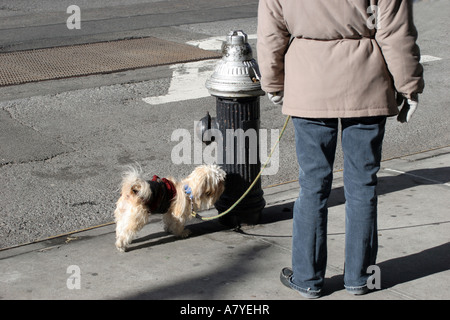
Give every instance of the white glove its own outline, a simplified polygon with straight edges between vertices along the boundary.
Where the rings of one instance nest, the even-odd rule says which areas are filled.
[[[280,91],[278,92],[268,93],[268,97],[270,101],[276,105],[280,106],[283,105],[284,91]]]
[[[416,102],[416,100],[407,99],[405,98],[402,105],[400,105],[401,109],[398,115],[397,120],[402,123],[408,123],[416,110],[418,106],[418,98]]]

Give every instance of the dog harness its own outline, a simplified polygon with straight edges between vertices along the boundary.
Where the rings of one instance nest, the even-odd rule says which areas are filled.
[[[170,206],[171,200],[174,199],[177,193],[174,184],[169,180],[165,178],[160,178],[156,175],[154,175],[151,181],[148,181],[152,194],[148,202],[149,204],[149,208],[151,213],[166,213]]]

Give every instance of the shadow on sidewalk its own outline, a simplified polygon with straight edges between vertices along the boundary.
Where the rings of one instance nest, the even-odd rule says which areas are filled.
[[[382,290],[404,283],[445,271],[450,270],[450,243],[446,243],[435,247],[430,248],[414,254],[385,261],[378,264],[382,272],[381,281]]]
[[[413,254],[384,261],[376,264],[380,267],[381,273],[381,290],[385,290],[396,286],[405,283],[450,270],[450,243],[447,243]],[[330,295],[333,293],[344,289],[344,276],[340,274],[325,279],[324,296]]]
[[[230,296],[230,286],[234,283],[249,281],[249,274],[254,273],[255,269],[254,261],[256,256],[264,255],[264,250],[271,247],[267,244],[258,244],[232,254],[238,258],[230,259],[230,263],[225,264],[220,268],[202,273],[198,271],[194,273],[186,269],[186,275],[185,279],[174,282],[170,282],[157,286],[153,286],[131,295],[120,297],[120,299],[129,299],[133,300],[137,299],[154,300],[175,300],[179,299],[200,300],[205,300],[223,299],[226,295],[227,299],[233,299],[232,294]],[[248,299],[254,299],[258,297],[258,292],[248,292]],[[199,261],[199,263],[207,264],[207,261]]]

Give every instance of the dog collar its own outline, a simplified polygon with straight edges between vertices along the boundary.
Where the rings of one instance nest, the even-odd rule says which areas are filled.
[[[185,193],[189,198],[191,206],[191,214],[193,217],[197,217],[199,215],[195,212],[194,208],[194,206],[192,190],[189,186],[190,185],[184,185],[184,191]]]
[[[192,200],[193,198],[192,189],[188,186],[190,185],[184,185],[184,191],[187,196]]]
[[[177,192],[175,187],[173,183],[169,180],[165,178],[160,178],[156,175],[154,175],[151,181],[148,181],[150,188],[152,192],[152,195],[148,202],[149,208],[151,213],[166,213],[170,206],[171,200],[175,198]]]

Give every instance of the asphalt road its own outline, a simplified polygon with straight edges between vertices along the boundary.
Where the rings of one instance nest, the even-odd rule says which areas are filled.
[[[143,98],[170,95],[182,67],[163,66],[109,74],[34,83],[0,88],[0,249],[112,221],[114,208],[123,167],[138,162],[149,175],[184,177],[196,164],[179,165],[173,164],[171,151],[180,142],[170,139],[176,129],[186,129],[193,135],[194,123],[208,112],[215,114],[215,100],[211,97],[191,99],[187,93],[185,98],[166,103],[153,105],[143,102]],[[153,36],[182,43],[225,35],[231,30],[242,29],[249,34],[256,34],[256,20],[257,0],[222,1],[210,0],[147,1],[141,0],[127,1],[127,6],[121,1],[77,1],[81,11],[81,30],[68,30],[66,26],[66,9],[73,1],[42,1],[37,5],[15,0],[0,3],[0,51],[11,51],[143,36]],[[403,125],[389,118],[384,148],[383,158],[388,159],[450,145],[450,135],[448,127],[450,98],[449,89],[450,61],[450,23],[447,16],[450,8],[450,0],[421,1],[415,5],[415,19],[419,32],[419,43],[423,55],[440,58],[424,62],[426,89],[420,100],[419,108],[410,124]],[[280,145],[279,168],[276,174],[263,177],[263,187],[297,179],[298,168],[293,147],[294,143],[293,130],[291,124]],[[285,117],[263,97],[261,101],[261,127],[268,130],[281,128]],[[342,170],[342,153],[338,151],[335,167]],[[203,65],[197,70],[210,73],[211,65]],[[255,50],[256,39],[249,42]]]

